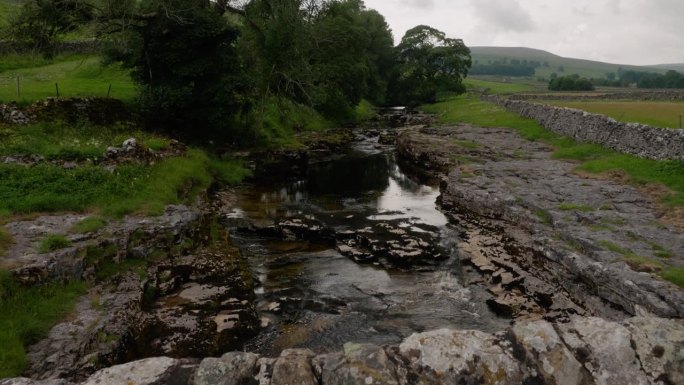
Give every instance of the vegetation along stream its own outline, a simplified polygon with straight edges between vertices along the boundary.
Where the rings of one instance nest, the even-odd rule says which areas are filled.
[[[230,213],[233,238],[248,259],[258,280],[256,292],[265,331],[247,345],[247,349],[266,354],[277,354],[285,348],[307,347],[319,352],[331,351],[348,341],[370,342],[380,344],[398,342],[412,333],[444,327],[475,329],[490,331],[500,330],[508,321],[493,314],[486,306],[483,292],[475,286],[464,286],[453,241],[455,231],[435,205],[440,190],[434,185],[423,184],[406,174],[397,163],[390,147],[377,145],[377,138],[358,142],[344,154],[311,165],[305,177],[299,180],[264,183],[239,192],[237,209]]]

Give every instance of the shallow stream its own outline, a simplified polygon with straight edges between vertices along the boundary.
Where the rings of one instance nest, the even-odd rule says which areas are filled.
[[[296,216],[316,219],[337,232],[356,233],[386,221],[410,234],[419,234],[429,240],[446,258],[435,264],[398,269],[378,264],[360,264],[341,254],[329,243],[310,241],[285,241],[246,232],[232,231],[233,241],[241,248],[258,280],[256,291],[263,332],[246,346],[246,350],[273,355],[286,348],[307,347],[318,353],[337,350],[346,342],[397,343],[412,333],[444,327],[495,331],[503,329],[509,320],[498,317],[485,304],[487,295],[478,285],[468,285],[462,273],[455,245],[457,237],[456,230],[435,205],[439,192],[438,186],[420,183],[405,173],[395,160],[392,148],[378,145],[376,140],[368,139],[355,144],[345,153],[311,165],[305,178],[294,181],[266,183],[241,190],[232,217],[247,219],[258,226],[268,226],[278,219]]]

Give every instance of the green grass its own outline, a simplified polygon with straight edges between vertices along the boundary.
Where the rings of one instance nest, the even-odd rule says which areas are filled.
[[[4,256],[7,252],[10,247],[14,242],[13,238],[7,231],[4,227],[0,226],[0,257]]]
[[[6,126],[0,125],[0,155],[12,156],[21,155],[41,155],[49,159],[75,160],[73,161],[101,158],[108,146],[120,146],[124,140],[134,136],[142,144],[154,149],[160,149],[168,145],[168,139],[159,137],[149,133],[135,129],[123,123],[107,127],[97,126],[84,122],[76,124],[72,124],[59,122],[40,122],[27,126]]]
[[[41,240],[38,250],[41,253],[46,253],[70,247],[72,243],[65,235],[59,234],[50,234]]]
[[[357,122],[367,121],[377,116],[377,113],[374,106],[371,103],[364,99],[359,104],[355,109],[355,113]]]
[[[225,185],[233,185],[239,183],[247,177],[251,176],[252,174],[251,170],[245,168],[241,162],[234,160],[220,160],[212,159],[209,164],[209,169],[215,181]]]
[[[99,230],[104,227],[108,223],[105,219],[99,216],[90,216],[80,221],[73,226],[70,231],[74,233],[83,234],[94,232]]]
[[[98,210],[105,216],[119,217],[134,212],[152,215],[160,215],[167,204],[175,204],[184,202],[209,186],[212,181],[210,166],[217,167],[204,152],[191,148],[186,156],[167,159],[151,167],[133,164],[119,166],[113,174],[99,166],[84,166],[69,170],[49,164],[42,164],[29,168],[17,165],[0,165],[0,179],[4,181],[0,186],[0,210],[15,214],[43,212],[52,212]],[[247,174],[239,165],[221,167],[223,178],[232,183],[236,182]]]
[[[684,268],[678,268],[672,267],[664,270],[661,274],[662,277],[667,280],[683,288],[684,288]]]
[[[55,83],[58,83],[60,96],[106,96],[111,83],[112,89],[109,96],[127,101],[133,101],[135,94],[135,86],[127,71],[116,65],[102,66],[100,58],[95,56],[83,57],[73,60],[59,61],[41,66],[29,68],[22,67],[16,68],[16,64],[21,60],[13,58],[10,62],[10,67],[15,67],[0,72],[0,101],[6,102],[13,101],[28,103],[56,95]],[[17,89],[16,80],[18,76],[20,83],[20,95],[17,97]]]
[[[264,108],[263,121],[262,127],[258,132],[258,142],[262,145],[270,147],[289,147],[297,144],[295,134],[299,132],[312,131],[321,131],[333,127],[333,123],[323,117],[310,107],[303,105],[284,99],[271,98],[266,104]],[[260,114],[260,111],[254,111],[255,114]],[[258,123],[258,118],[254,118]]]
[[[467,89],[478,90],[489,89],[490,93],[500,94],[522,92],[528,92],[538,90],[535,86],[529,84],[517,82],[502,82],[483,80],[470,77],[464,80],[464,84]]]
[[[574,211],[587,212],[591,212],[595,210],[593,207],[586,205],[577,204],[564,202],[564,203],[560,204],[558,208],[563,211]]]
[[[633,122],[645,124],[658,127],[671,128],[680,128],[680,115],[684,120],[684,102],[670,102],[660,101],[656,102],[644,101],[544,101],[548,104],[579,109],[589,112],[608,116],[623,122]]]
[[[435,104],[423,106],[424,111],[435,113],[443,124],[467,123],[482,127],[505,127],[515,129],[523,138],[534,141],[542,141],[551,145],[555,148],[554,158],[574,160],[578,162],[578,169],[590,173],[603,173],[614,170],[623,170],[628,174],[632,183],[639,185],[652,183],[665,185],[673,193],[664,199],[664,203],[675,206],[684,206],[684,162],[676,161],[655,161],[619,153],[595,144],[578,143],[569,138],[558,135],[542,127],[534,120],[521,117],[517,114],[507,111],[502,108],[490,103],[481,101],[476,95],[470,94],[451,98]]]
[[[26,347],[45,337],[52,326],[67,315],[72,309],[78,298],[86,292],[88,286],[81,282],[77,282],[66,284],[54,284],[32,287],[25,287],[18,285],[7,271],[0,271],[0,347],[0,378],[20,376],[27,364],[26,353]]]

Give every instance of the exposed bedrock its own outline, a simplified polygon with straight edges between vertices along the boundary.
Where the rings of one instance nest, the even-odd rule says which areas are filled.
[[[684,382],[684,325],[683,321],[650,317],[635,317],[619,323],[592,317],[570,317],[569,323],[557,324],[541,320],[521,320],[502,332],[491,334],[478,331],[443,329],[412,335],[398,345],[388,346],[347,343],[340,352],[317,355],[307,349],[287,349],[277,358],[263,357],[252,353],[234,352],[219,357],[193,360],[162,357],[150,358],[100,370],[78,384],[203,385],[374,385],[486,384],[490,385],[547,384],[551,385],[618,384],[678,384]],[[0,380],[0,385],[67,385],[72,383],[61,380],[40,381],[25,379]]]
[[[635,315],[639,306],[662,317],[684,317],[684,290],[657,277],[656,273],[666,265],[682,267],[684,251],[684,237],[676,229],[661,223],[658,208],[634,188],[609,181],[585,178],[574,173],[572,163],[551,159],[551,149],[543,144],[526,141],[509,130],[460,126],[406,131],[398,139],[398,153],[405,159],[436,170],[450,170],[442,182],[441,207],[460,231],[459,251],[462,259],[482,274],[495,298],[489,302],[492,307],[515,317],[542,315],[548,319],[565,318],[572,314],[601,316],[610,319],[621,319],[625,313]]]

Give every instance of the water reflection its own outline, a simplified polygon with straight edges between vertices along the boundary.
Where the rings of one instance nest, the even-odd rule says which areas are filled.
[[[490,313],[484,302],[486,294],[480,290],[463,284],[453,241],[456,237],[446,218],[436,207],[439,188],[416,182],[402,171],[391,153],[368,151],[374,147],[366,143],[360,152],[358,148],[335,160],[311,165],[306,179],[287,184],[259,186],[242,192],[237,210],[232,214],[267,224],[275,219],[296,214],[310,216],[339,231],[345,230],[358,231],[382,221],[390,221],[406,231],[428,233],[433,244],[440,245],[440,251],[452,257],[441,265],[407,272],[388,270],[372,265],[360,265],[327,246],[303,241],[287,242],[263,238],[248,234],[233,234],[234,239],[248,259],[260,283],[256,291],[261,314],[274,324],[245,348],[267,354],[278,354],[280,350],[292,347],[307,347],[319,352],[336,350],[346,342],[395,343],[414,332],[444,327],[456,327],[492,331],[501,329],[507,322]]]

